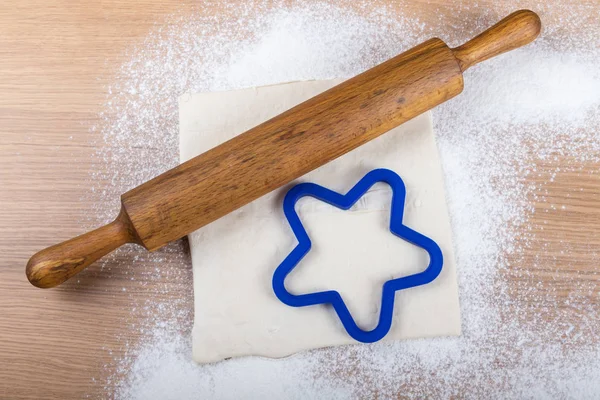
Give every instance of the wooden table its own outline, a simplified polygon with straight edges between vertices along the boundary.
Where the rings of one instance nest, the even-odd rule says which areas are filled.
[[[81,233],[90,225],[86,222],[102,200],[89,194],[90,173],[95,169],[93,137],[89,126],[97,123],[108,86],[120,64],[126,60],[125,50],[140,43],[154,25],[167,23],[170,14],[191,15],[199,11],[192,5],[173,0],[75,2],[71,0],[6,0],[0,3],[0,379],[0,398],[52,398],[111,397],[113,384],[105,380],[115,372],[115,360],[124,354],[126,343],[135,344],[141,334],[132,326],[149,316],[131,312],[133,307],[158,296],[177,304],[185,318],[192,318],[191,268],[185,242],[164,249],[160,266],[153,262],[137,262],[132,269],[131,251],[116,257],[101,267],[93,267],[74,280],[56,289],[40,290],[29,285],[24,274],[25,261],[37,250]],[[596,252],[589,251],[590,246],[600,246],[600,176],[588,172],[600,169],[600,165],[586,164],[578,173],[560,173],[552,183],[543,185],[549,196],[568,206],[566,211],[554,208],[540,214],[548,221],[535,244],[524,254],[524,259],[546,259],[559,269],[551,275],[543,269],[530,271],[545,282],[560,283],[562,290],[553,292],[555,297],[566,296],[573,284],[573,267],[582,271],[598,270]],[[409,3],[405,9],[434,24],[441,20],[460,26],[455,10],[460,2],[432,2],[417,0]],[[510,1],[481,0],[481,6],[496,9],[501,14],[527,6],[537,11],[539,7],[526,1],[513,6]],[[591,19],[600,12],[600,2],[588,0],[564,6],[588,8]],[[544,19],[555,21],[561,17],[561,9],[557,6],[541,10]],[[552,246],[560,240],[573,245],[567,260]],[[587,189],[580,197],[565,198],[567,190],[580,187]],[[539,167],[543,183],[556,163]],[[530,228],[538,231],[543,222],[533,217]],[[205,6],[205,10],[219,11],[219,3]],[[547,209],[548,203],[535,204],[539,212]],[[478,13],[473,7],[459,18]],[[566,222],[574,229],[560,229]],[[567,29],[577,30],[576,23]]]

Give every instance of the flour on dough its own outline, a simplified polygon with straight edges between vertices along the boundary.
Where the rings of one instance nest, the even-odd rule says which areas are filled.
[[[194,232],[189,236],[193,266],[195,313],[193,333],[193,359],[201,363],[248,355],[283,357],[303,350],[356,343],[346,332],[331,307],[325,305],[295,308],[284,305],[274,295],[271,285],[273,271],[297,243],[282,212],[282,199],[287,189],[297,182],[310,181],[344,193],[369,171],[376,168],[388,168],[399,174],[405,182],[407,190],[404,224],[436,240],[442,250],[445,262],[441,274],[432,284],[397,292],[392,328],[384,340],[392,340],[460,334],[460,318],[454,256],[441,167],[432,129],[431,117],[428,112],[291,183]],[[426,252],[394,236],[389,230],[389,218],[391,189],[379,182],[348,212],[310,198],[301,199],[296,208],[313,242],[313,248],[288,277],[285,283],[292,294],[334,289],[340,292],[358,324],[364,329],[371,329],[377,324],[382,283],[387,280],[423,270],[429,264]],[[225,92],[185,95],[180,98],[180,157],[183,162],[239,134],[329,88],[340,81],[308,81]]]

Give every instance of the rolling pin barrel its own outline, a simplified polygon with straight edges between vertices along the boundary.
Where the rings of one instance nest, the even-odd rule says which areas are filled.
[[[154,250],[207,224],[369,141],[460,93],[463,88],[462,72],[476,63],[531,42],[539,33],[541,26],[538,16],[531,11],[521,10],[512,14],[462,46],[452,49],[439,39],[432,39],[369,70],[194,158],[124,194],[121,213],[113,223],[71,240],[40,251],[31,258],[27,266],[27,275],[31,283],[39,287],[51,287],[60,284],[102,256],[127,242],[134,242]]]
[[[177,239],[336,158],[460,93],[464,87],[461,70],[451,49],[440,39],[432,39],[320,94],[151,180],[123,195],[122,202],[144,246],[151,250]]]

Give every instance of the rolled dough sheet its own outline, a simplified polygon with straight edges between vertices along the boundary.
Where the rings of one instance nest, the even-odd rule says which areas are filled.
[[[252,355],[279,358],[307,349],[356,343],[345,331],[333,309],[326,305],[295,308],[283,304],[274,295],[271,285],[273,271],[297,243],[282,212],[282,197],[295,182],[310,181],[344,193],[369,171],[376,168],[390,168],[402,177],[407,189],[404,224],[436,240],[442,250],[445,262],[441,274],[432,284],[397,292],[392,328],[384,340],[392,340],[460,334],[460,315],[451,232],[440,163],[432,129],[431,117],[428,112],[304,176],[296,181],[253,202],[189,235],[193,268],[195,311],[193,334],[193,359],[201,364],[233,357]],[[422,271],[429,264],[426,252],[396,237],[389,230],[390,188],[379,182],[350,210],[343,211],[311,198],[299,200],[297,210],[313,242],[312,249],[285,281],[291,293],[302,293],[332,289],[339,291],[358,324],[364,329],[372,329],[378,321],[382,283],[386,280]],[[184,95],[179,100],[180,124],[180,157],[183,162],[221,143],[327,89],[340,81],[300,82],[225,92]]]

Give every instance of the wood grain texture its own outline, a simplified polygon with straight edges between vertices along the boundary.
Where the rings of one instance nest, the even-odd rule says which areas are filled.
[[[327,163],[459,94],[463,89],[462,70],[493,56],[529,43],[537,37],[541,27],[539,17],[531,11],[522,10],[513,13],[456,50],[452,50],[440,39],[431,39],[328,90],[323,93],[172,169],[124,194],[122,198],[122,210],[116,221],[107,226],[36,253],[27,264],[27,277],[33,285],[44,288],[53,287],[64,282],[107,253],[128,242],[136,241],[152,251],[182,237],[254,200]]]
[[[270,120],[192,159],[123,195],[123,204],[143,244],[152,250],[183,236],[338,157],[460,93],[463,88],[462,74],[451,50],[440,39],[432,39],[322,93]]]
[[[0,398],[111,398],[117,381],[106,379],[118,371],[115,360],[126,355],[126,342],[133,346],[142,337],[138,328],[149,317],[140,312],[141,305],[160,299],[175,305],[184,314],[191,315],[193,302],[190,261],[182,243],[159,250],[160,264],[144,257],[145,250],[139,252],[139,263],[120,253],[101,265],[93,266],[57,289],[43,291],[30,286],[22,268],[34,251],[80,234],[87,226],[82,223],[97,205],[88,198],[88,184],[95,150],[89,127],[97,121],[107,84],[113,79],[115,68],[127,60],[126,49],[141,43],[154,24],[168,23],[167,16],[173,13],[190,16],[198,10],[175,0],[105,1],[80,3],[69,0],[6,0],[0,3],[0,192],[0,380]],[[556,168],[572,162],[561,158],[538,165],[538,175],[528,178],[539,181],[539,196],[546,196],[547,202],[530,200],[535,212],[526,229],[538,237],[514,264],[510,290],[518,292],[535,280],[535,290],[555,304],[564,304],[579,288],[578,281],[597,268],[597,249],[600,245],[600,184],[599,165],[589,162],[578,166],[577,171],[561,171],[548,183]],[[503,16],[516,8],[512,1],[483,0],[478,7],[462,8],[456,1],[438,2],[415,0],[402,5],[389,1],[392,11],[418,18],[435,31],[442,21],[460,36],[465,31],[465,20],[479,18],[483,9]],[[542,18],[545,23],[564,19],[563,10],[576,7],[587,12],[591,24],[600,11],[597,0],[586,0],[564,4],[558,0],[550,0],[543,8]],[[559,314],[565,323],[572,323],[576,332],[582,328],[580,315]],[[575,38],[584,24],[568,24],[563,29]],[[538,11],[539,2],[521,1],[518,6]],[[550,203],[565,205],[566,209],[549,207]],[[532,303],[532,313],[544,304]],[[214,13],[219,11],[219,4],[214,4]]]

